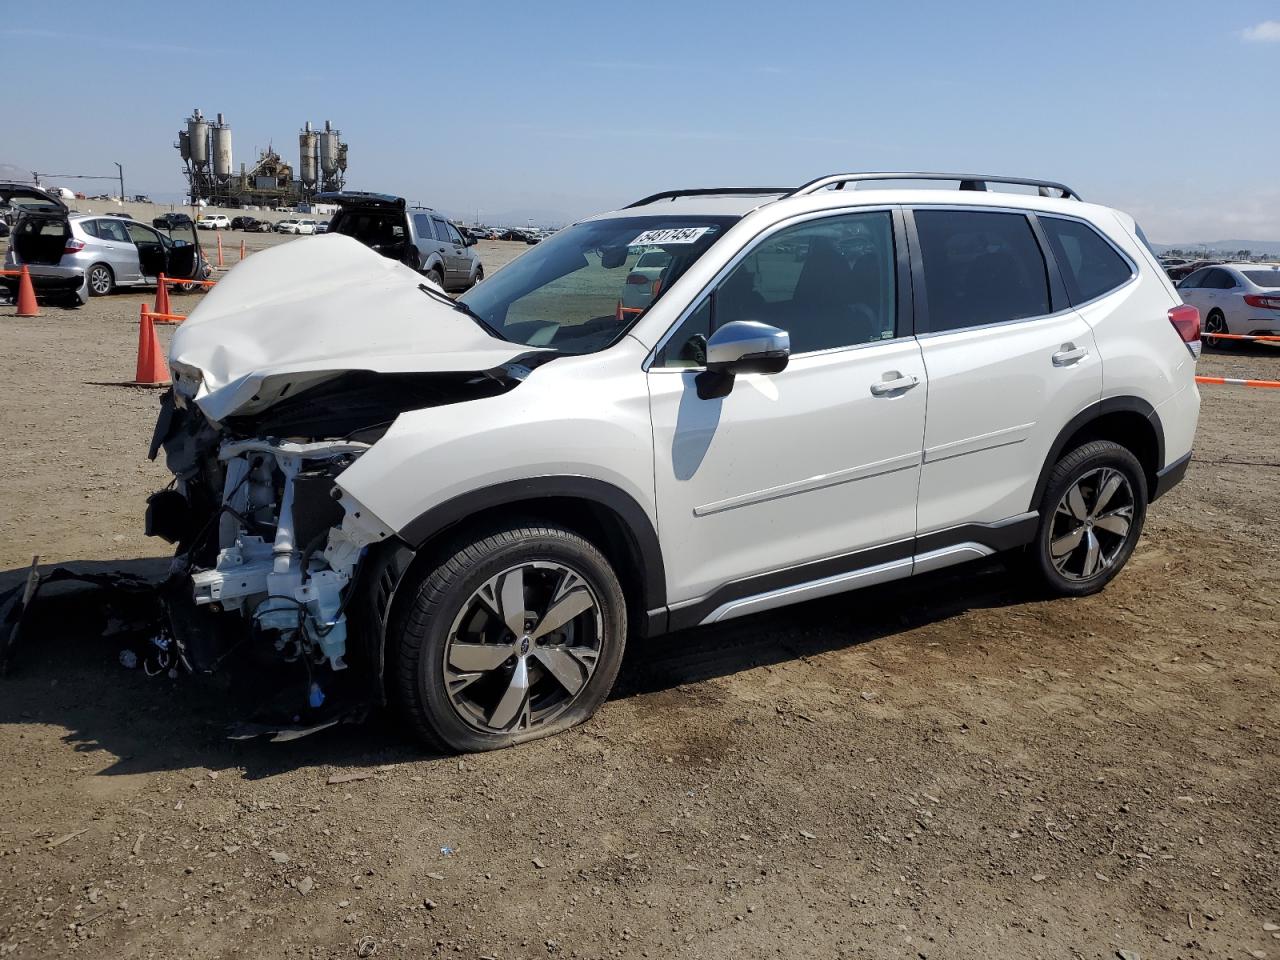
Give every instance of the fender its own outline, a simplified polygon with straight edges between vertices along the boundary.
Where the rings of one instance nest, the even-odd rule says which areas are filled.
[[[1041,500],[1051,471],[1062,456],[1065,446],[1072,436],[1090,423],[1106,415],[1121,412],[1138,413],[1150,422],[1154,430],[1156,445],[1156,462],[1154,471],[1158,471],[1163,467],[1165,454],[1163,428],[1158,415],[1153,406],[1143,399],[1133,396],[1119,396],[1106,398],[1082,410],[1065,425],[1054,440],[1036,483],[1028,510],[1036,510]]]
[[[437,534],[466,519],[489,509],[551,498],[586,500],[608,509],[620,519],[642,568],[645,608],[651,612],[666,608],[666,577],[660,544],[656,530],[647,513],[635,499],[616,486],[594,478],[580,475],[545,475],[508,481],[470,491],[436,505],[406,524],[398,533],[400,539],[416,550]]]

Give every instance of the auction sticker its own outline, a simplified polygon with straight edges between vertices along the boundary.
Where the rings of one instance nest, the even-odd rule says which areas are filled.
[[[711,225],[698,227],[684,227],[649,230],[642,233],[627,245],[634,246],[678,244],[687,244],[695,242],[712,229]]]

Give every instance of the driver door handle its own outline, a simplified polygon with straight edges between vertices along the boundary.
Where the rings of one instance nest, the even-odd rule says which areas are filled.
[[[1068,366],[1077,363],[1086,357],[1088,353],[1087,349],[1075,347],[1073,344],[1063,344],[1063,348],[1053,354],[1051,358],[1054,366],[1059,367]]]
[[[916,376],[900,376],[895,378],[882,380],[871,385],[870,392],[875,396],[884,396],[894,393],[911,389],[920,383]]]

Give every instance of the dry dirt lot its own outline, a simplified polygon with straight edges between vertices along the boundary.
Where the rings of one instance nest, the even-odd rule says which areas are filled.
[[[1280,605],[1280,393],[1206,386],[1196,459],[1185,482],[1152,508],[1145,538],[1125,573],[1102,595],[1078,601],[1029,601],[995,563],[835,598],[632,647],[616,694],[595,720],[560,738],[466,759],[425,755],[385,718],[289,744],[226,741],[226,707],[203,685],[124,669],[74,598],[43,603],[14,676],[0,682],[0,957],[700,957],[1280,958],[1280,727],[1276,650]],[[108,384],[131,377],[141,292],[22,320],[0,305],[0,592],[15,585],[32,553],[93,569],[164,570],[164,545],[141,536],[143,497],[168,479],[145,455],[157,394]],[[1280,352],[1256,349],[1206,355],[1202,371],[1280,379]],[[515,244],[481,246],[490,270]]]

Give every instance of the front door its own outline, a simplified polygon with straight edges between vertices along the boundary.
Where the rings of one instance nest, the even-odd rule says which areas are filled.
[[[164,244],[159,234],[152,229],[131,221],[126,221],[125,225],[131,239],[136,247],[142,277],[153,282],[160,273],[167,273],[167,258]]]
[[[1102,365],[1089,324],[1066,303],[1065,289],[1054,279],[1031,218],[1023,213],[941,208],[915,210],[916,327],[930,384],[918,513],[920,538],[947,528],[1004,521],[1027,513],[1040,471],[1061,428],[1082,410],[1101,399]]]
[[[853,585],[848,574],[870,568],[902,576],[909,572],[927,388],[920,349],[911,334],[905,258],[890,209],[809,218],[776,229],[748,248],[684,317],[661,345],[648,373],[654,436],[658,517],[675,626],[713,620]],[[792,355],[787,369],[777,375],[740,375],[729,394],[720,399],[699,400],[696,385],[708,336],[717,327],[734,320],[757,320],[789,331]]]

